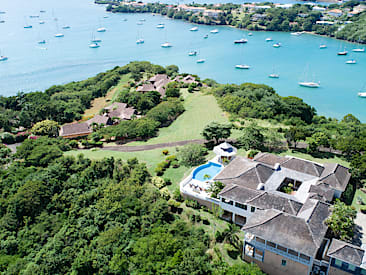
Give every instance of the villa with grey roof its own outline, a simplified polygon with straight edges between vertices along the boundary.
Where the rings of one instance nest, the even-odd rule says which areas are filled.
[[[340,164],[328,163],[322,164],[290,156],[279,156],[267,153],[259,153],[252,159],[236,156],[237,149],[226,142],[215,147],[213,151],[217,156],[210,161],[198,167],[185,179],[180,184],[181,193],[185,198],[193,199],[210,208],[214,205],[220,206],[222,213],[221,218],[241,226],[245,234],[243,242],[243,259],[248,262],[255,262],[266,274],[287,274],[291,275],[304,274],[320,275],[333,274],[337,275],[354,274],[361,274],[366,275],[366,260],[364,248],[352,245],[336,239],[331,239],[326,221],[331,213],[331,205],[336,198],[340,198],[349,183],[351,175],[348,169]],[[211,196],[210,187],[216,182],[222,182],[224,187],[215,198]]]

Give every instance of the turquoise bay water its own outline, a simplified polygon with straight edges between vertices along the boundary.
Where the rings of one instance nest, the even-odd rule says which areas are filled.
[[[203,78],[212,78],[221,83],[237,83],[248,82],[263,83],[273,86],[280,95],[285,96],[293,95],[302,98],[317,109],[319,114],[340,118],[350,112],[366,123],[366,99],[360,98],[356,95],[366,83],[366,53],[352,53],[351,51],[356,45],[335,40],[310,35],[292,36],[288,33],[253,32],[253,36],[248,36],[248,32],[228,27],[217,27],[219,34],[209,33],[215,27],[199,26],[198,32],[190,32],[191,24],[148,14],[107,14],[103,6],[94,5],[92,1],[87,0],[71,1],[40,0],[26,1],[1,0],[0,10],[8,12],[0,17],[7,22],[0,25],[0,52],[9,57],[8,61],[0,62],[0,95],[15,95],[19,91],[29,91],[42,90],[54,84],[60,84],[83,79],[119,65],[123,65],[134,60],[146,60],[162,65],[177,64],[183,72],[196,73]],[[299,88],[298,82],[303,80],[320,81],[320,89]],[[96,37],[102,39],[101,48],[91,50],[88,46],[93,30]],[[234,45],[233,41],[244,36],[250,41],[245,45]],[[235,64],[247,64],[251,66],[250,70],[235,70]],[[345,47],[349,52],[349,56],[337,56],[337,51]],[[167,40],[173,44],[173,48],[165,49],[159,46]],[[200,54],[196,57],[188,57],[188,52],[194,48]],[[145,44],[135,45],[138,34],[144,38]],[[345,61],[352,58],[358,60],[356,65],[346,65]],[[95,33],[96,29],[101,26],[107,28],[106,33]],[[47,10],[39,18],[29,18],[29,15],[39,15],[39,10]],[[267,78],[274,71],[280,75],[279,79]],[[165,23],[165,29],[157,29],[156,25],[161,22]],[[271,47],[274,42],[281,42],[282,47],[278,48]],[[55,38],[54,34],[60,32],[64,33],[64,38]],[[36,42],[42,39],[48,40],[46,45],[40,45]],[[25,23],[33,25],[32,29],[23,29]],[[329,47],[323,50],[318,49],[323,42]],[[147,19],[142,25],[137,25],[138,19]],[[207,60],[202,64],[195,63],[200,58]],[[273,42],[265,42],[266,37],[273,37]],[[37,24],[40,19],[45,21],[44,25]],[[61,29],[65,25],[70,25],[70,29]],[[57,25],[52,18],[58,17]],[[205,34],[209,35],[208,39],[202,39]]]

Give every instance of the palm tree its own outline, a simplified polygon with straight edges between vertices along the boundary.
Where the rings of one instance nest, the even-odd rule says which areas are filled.
[[[228,224],[228,227],[223,231],[224,242],[229,243],[234,246],[234,247],[239,248],[240,244],[240,240],[237,234],[237,233],[241,232],[240,231],[239,227],[234,224]]]

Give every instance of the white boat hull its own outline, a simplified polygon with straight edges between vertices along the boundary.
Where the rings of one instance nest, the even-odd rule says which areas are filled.
[[[360,97],[366,98],[366,92],[359,92],[358,95]]]
[[[299,85],[303,87],[314,88],[318,88],[320,87],[319,83],[311,82],[299,82]]]
[[[238,64],[240,65],[235,65],[235,68],[240,69],[250,69],[250,66],[248,65],[244,65]]]

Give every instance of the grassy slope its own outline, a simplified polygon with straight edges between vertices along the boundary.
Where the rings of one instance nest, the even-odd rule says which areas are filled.
[[[202,139],[201,133],[204,127],[210,122],[215,121],[222,123],[228,122],[228,120],[223,112],[218,105],[214,96],[200,93],[188,93],[184,91],[183,95],[185,98],[185,103],[184,103],[186,111],[173,122],[169,127],[163,128],[159,131],[158,136],[149,140],[146,142],[138,142],[128,143],[129,146],[153,144],[194,139]]]
[[[100,110],[109,105],[110,105],[110,103],[114,101],[117,96],[118,96],[119,92],[125,88],[127,83],[130,79],[130,75],[128,73],[127,75],[123,75],[120,81],[116,86],[111,88],[107,93],[106,96],[97,98],[93,100],[91,104],[91,108],[87,109],[83,115],[83,119],[89,119],[100,112]]]

